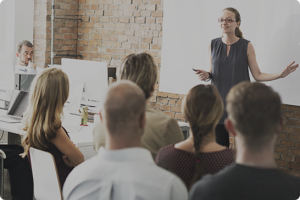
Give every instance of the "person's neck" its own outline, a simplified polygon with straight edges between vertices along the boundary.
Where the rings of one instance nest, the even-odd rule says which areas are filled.
[[[106,139],[105,148],[105,149],[110,150],[118,150],[127,148],[142,147],[141,138],[131,138],[125,137],[113,136],[107,135]]]
[[[223,43],[227,44],[229,45],[234,43],[238,41],[240,39],[234,34],[236,33],[230,33],[228,34],[224,34],[222,38]]]
[[[245,144],[240,137],[239,138],[237,135],[235,144],[237,149],[236,163],[242,165],[263,168],[276,168],[276,164],[274,158],[274,145],[270,144],[261,150],[256,152],[251,151]]]
[[[213,133],[209,133],[205,138],[204,137],[200,146],[200,152],[204,152],[203,153],[207,152],[211,152],[223,150],[226,148],[216,143],[215,138]],[[194,152],[194,140],[192,132],[189,137],[184,141],[181,143],[175,144],[175,148],[183,150],[190,152]]]

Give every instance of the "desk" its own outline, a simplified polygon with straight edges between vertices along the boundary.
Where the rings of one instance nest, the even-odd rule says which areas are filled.
[[[76,129],[78,129],[80,122],[80,116],[68,114],[70,113],[65,109],[64,110],[64,118],[62,122],[62,124],[69,133],[68,133],[72,142],[80,149],[84,156],[85,160],[89,159],[90,158],[96,154],[93,148],[93,135],[92,130],[93,132],[94,123],[88,123],[88,126],[84,126],[81,130],[77,131]],[[11,123],[1,122],[0,120],[0,130],[3,130],[8,132],[17,134],[22,135],[25,133],[17,127],[21,127],[21,123]],[[184,135],[185,140],[189,135],[189,123],[179,122],[178,123]],[[95,115],[94,121],[97,123],[101,120],[100,119],[99,115]],[[0,109],[0,115],[4,115],[8,112],[6,110]]]
[[[93,148],[93,137],[92,132],[94,123],[88,123],[88,126],[82,127],[82,129],[78,131],[75,130],[79,128],[80,120],[80,116],[72,115],[69,114],[65,112],[65,116],[63,121],[62,122],[63,128],[64,126],[68,132],[68,126],[70,130],[70,132],[68,133],[72,142],[80,149],[84,156],[86,160],[90,158],[95,155],[95,152]],[[21,135],[24,135],[24,131],[20,130],[21,123],[11,123],[1,122],[0,120],[0,130],[4,130],[4,131]],[[0,109],[0,115],[4,115],[8,112],[6,110]]]

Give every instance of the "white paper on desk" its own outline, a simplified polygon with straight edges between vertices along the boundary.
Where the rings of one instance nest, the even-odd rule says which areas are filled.
[[[5,108],[5,101],[1,100],[0,101],[0,108]],[[0,95],[0,97],[1,97],[1,96]],[[0,200],[1,200],[1,199],[0,198]]]
[[[81,117],[77,116],[73,118],[64,119],[62,123],[62,125],[67,131],[67,132],[71,133],[69,132],[80,132],[80,130],[81,130],[83,126],[80,126]]]
[[[13,90],[11,89],[0,87],[0,99],[3,100],[10,101],[12,93]]]
[[[66,130],[68,133],[79,132],[80,132],[80,131],[83,127],[84,126],[80,126],[79,123],[77,125],[73,124],[72,126],[71,124],[63,125],[63,126]]]
[[[7,118],[3,116],[0,116],[0,121],[8,123],[19,123],[21,122],[14,119],[11,119],[7,117]]]
[[[0,90],[0,99],[5,99],[6,97],[6,91],[2,90]],[[0,198],[0,200],[1,200],[1,199]]]
[[[88,112],[96,114],[99,114],[102,107],[96,106],[98,107],[88,107]]]
[[[81,83],[77,82],[74,88],[72,92],[71,90],[71,97],[68,99],[70,100],[69,111],[70,113],[79,114],[79,111],[78,111],[80,108],[82,97],[84,85],[84,83]]]

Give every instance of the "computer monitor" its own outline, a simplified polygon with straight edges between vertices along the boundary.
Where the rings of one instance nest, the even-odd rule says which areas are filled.
[[[110,77],[114,77],[112,78],[116,79],[116,67],[108,67],[108,80],[109,78]]]
[[[33,80],[36,75],[37,74],[20,74],[16,73],[15,76],[15,89],[18,90],[29,91],[30,89],[31,84]]]
[[[3,100],[10,100],[11,94],[14,88],[14,76],[13,59],[12,54],[5,52],[0,52],[0,99]]]
[[[108,81],[107,77],[108,77],[107,63],[105,62],[90,61],[73,59],[62,58],[61,62],[62,64],[62,69],[67,75],[69,79],[70,89],[68,102],[72,102],[77,101],[72,98],[77,91],[76,90],[75,85],[79,85],[76,83],[84,83],[84,89],[81,103],[88,106],[100,106],[103,102],[105,93],[107,89],[108,85]]]

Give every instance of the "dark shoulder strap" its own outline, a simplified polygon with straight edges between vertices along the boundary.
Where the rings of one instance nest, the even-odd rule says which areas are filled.
[[[62,126],[63,129],[68,137],[70,138],[70,136],[68,134],[67,130]]]

